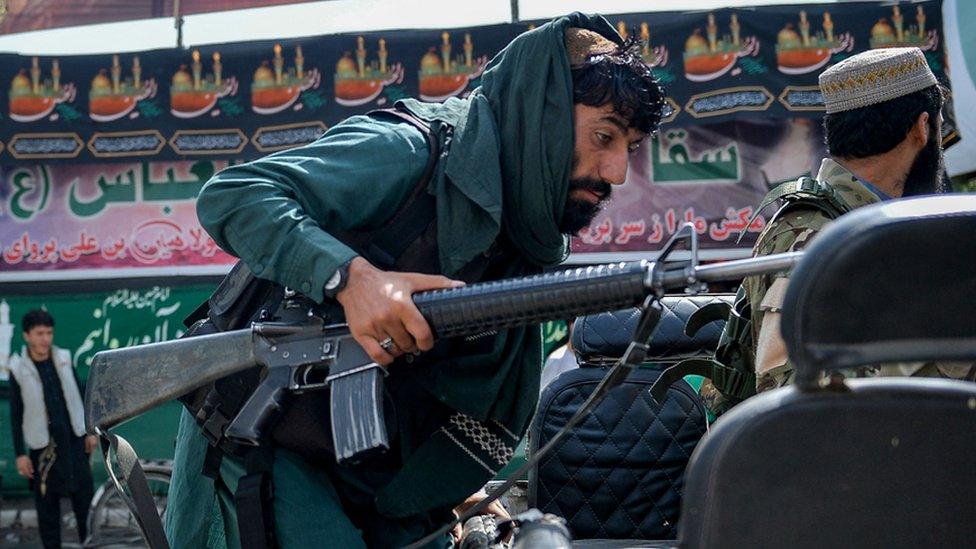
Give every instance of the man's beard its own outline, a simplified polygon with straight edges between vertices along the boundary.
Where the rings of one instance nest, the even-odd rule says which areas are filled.
[[[612,187],[608,183],[590,178],[570,179],[569,191],[567,201],[559,226],[560,233],[575,235],[581,230],[589,225],[605,204],[610,197]],[[572,192],[579,189],[590,190],[603,197],[600,201],[594,204],[588,201],[571,198]]]
[[[917,155],[905,180],[902,196],[917,196],[945,192],[944,179],[945,168],[943,155],[940,143],[940,136],[936,135],[934,129],[931,129],[929,140],[924,147]]]

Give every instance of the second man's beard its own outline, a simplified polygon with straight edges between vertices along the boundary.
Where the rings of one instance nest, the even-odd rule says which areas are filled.
[[[566,205],[559,226],[560,233],[574,235],[589,225],[600,211],[610,197],[611,193],[611,185],[605,182],[589,178],[570,179],[569,192]],[[590,190],[604,197],[595,204],[585,200],[574,199],[571,196],[574,190]]]
[[[945,170],[944,159],[938,136],[931,132],[929,140],[926,145],[917,155],[910,169],[905,181],[902,196],[916,196],[944,192],[943,177]]]

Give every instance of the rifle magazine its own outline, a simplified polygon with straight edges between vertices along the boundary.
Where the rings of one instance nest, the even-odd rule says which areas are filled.
[[[381,452],[390,448],[383,406],[383,379],[385,371],[377,363],[370,367],[352,374],[338,376],[330,382],[331,399],[332,433],[335,454],[339,463],[355,462],[375,452]]]

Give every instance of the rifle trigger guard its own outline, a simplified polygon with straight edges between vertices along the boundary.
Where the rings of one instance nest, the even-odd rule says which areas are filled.
[[[388,374],[388,370],[384,367],[377,363],[374,362],[346,370],[333,374],[328,375],[326,378],[326,383],[330,383],[338,379],[352,375],[358,374],[373,369],[379,369],[383,374],[385,378]]]

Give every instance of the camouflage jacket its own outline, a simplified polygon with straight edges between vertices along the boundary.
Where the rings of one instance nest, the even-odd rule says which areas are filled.
[[[753,249],[753,256],[757,257],[772,254],[803,250],[831,220],[825,213],[815,208],[795,207],[777,216],[764,228]],[[790,273],[784,272],[758,277],[747,277],[742,283],[752,307],[752,336],[755,356],[761,354],[760,346],[769,338],[761,339],[764,318],[768,312],[780,313]],[[831,186],[837,194],[839,199],[852,209],[881,201],[881,199],[838,163],[830,159],[823,159],[816,179]],[[756,379],[758,392],[788,384],[792,378],[793,366],[785,356],[771,357],[762,365],[756,362]]]
[[[779,339],[778,314],[775,322],[762,323],[769,312],[780,313],[790,273],[745,278],[743,283],[752,307],[752,326],[756,357],[756,373],[757,393],[786,385],[792,381],[793,366],[786,356],[761,348],[772,339],[763,331],[770,330],[775,331],[775,338]],[[773,219],[761,233],[753,250],[753,255],[758,256],[803,250],[831,220],[822,211],[812,208],[796,207]],[[816,179],[832,186],[840,199],[853,209],[882,201],[879,197],[842,166],[831,159],[824,159]],[[894,376],[925,376],[962,378],[971,375],[969,364],[900,363],[874,367],[862,367],[853,372],[846,372],[850,376],[863,377],[879,375]]]

